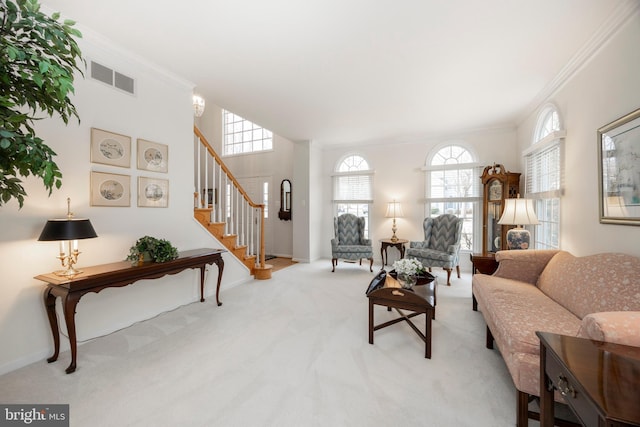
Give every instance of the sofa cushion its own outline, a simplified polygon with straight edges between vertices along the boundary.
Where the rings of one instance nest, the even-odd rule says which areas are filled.
[[[542,331],[575,336],[580,328],[580,320],[560,305],[549,298],[534,285],[509,279],[486,275],[476,274],[473,278],[473,291],[486,322],[497,342],[501,343],[500,347],[501,351],[512,353],[522,353],[539,354],[539,340],[534,332]]]
[[[558,250],[507,250],[497,252],[495,258],[499,263],[498,268],[494,275],[513,279],[532,284],[536,284],[540,275],[545,268],[550,259],[558,253]]]
[[[610,311],[640,311],[640,258],[620,253],[607,253],[581,257],[576,257],[567,252],[559,252],[549,262],[540,276],[537,285],[540,290],[581,319],[590,313]]]
[[[593,313],[586,316],[582,319],[581,325],[578,336],[595,340],[615,343],[632,346],[640,347],[640,311],[620,311],[616,312],[609,312]]]

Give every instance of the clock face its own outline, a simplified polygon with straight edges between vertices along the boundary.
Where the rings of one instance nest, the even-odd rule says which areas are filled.
[[[502,184],[499,180],[495,180],[491,182],[489,186],[489,190],[488,199],[493,201],[496,200],[501,200],[502,198]]]

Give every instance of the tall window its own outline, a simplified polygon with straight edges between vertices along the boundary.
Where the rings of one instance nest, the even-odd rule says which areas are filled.
[[[481,172],[472,153],[460,145],[448,145],[440,149],[432,155],[430,160],[424,168],[426,181],[425,188],[425,216],[435,217],[447,213],[453,214],[463,219],[463,227],[461,243],[461,249],[470,251],[474,249],[474,219],[480,211],[481,189],[480,177]]]
[[[273,149],[273,136],[272,132],[257,125],[227,110],[223,110],[224,155],[230,155],[263,151]]]
[[[365,237],[368,237],[368,231],[370,204],[374,202],[372,198],[373,190],[373,172],[364,158],[358,155],[348,155],[337,164],[333,178],[333,199],[335,210],[335,215],[338,216],[344,213],[351,213],[360,217],[365,217]]]
[[[560,249],[560,203],[562,179],[562,142],[565,134],[561,130],[560,118],[557,110],[554,106],[548,105],[540,113],[534,133],[534,144],[524,153],[526,166],[525,189],[526,197],[535,200],[536,214],[540,223],[535,229],[534,236],[534,249]]]

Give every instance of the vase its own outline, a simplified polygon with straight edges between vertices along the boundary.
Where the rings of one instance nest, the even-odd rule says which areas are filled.
[[[405,274],[397,274],[397,279],[400,283],[403,288],[407,289],[411,289],[416,283],[417,279],[415,275]]]

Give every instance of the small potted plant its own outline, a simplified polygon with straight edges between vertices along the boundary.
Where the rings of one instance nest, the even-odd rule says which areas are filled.
[[[130,261],[134,264],[140,264],[145,261],[164,262],[178,258],[178,251],[170,242],[164,239],[159,239],[149,236],[144,236],[136,241],[136,242],[130,249],[129,254],[126,259]]]

